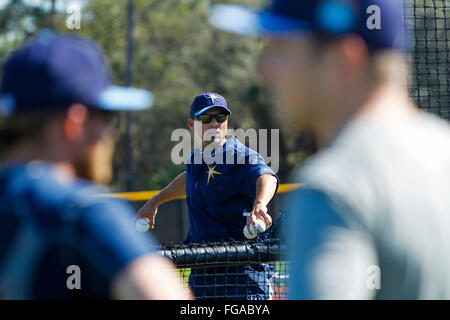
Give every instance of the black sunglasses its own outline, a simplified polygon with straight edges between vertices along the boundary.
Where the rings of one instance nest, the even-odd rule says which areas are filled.
[[[214,117],[218,123],[222,123],[227,120],[228,115],[224,114],[203,114],[195,117],[194,119],[200,121],[205,124],[206,123],[210,123]]]

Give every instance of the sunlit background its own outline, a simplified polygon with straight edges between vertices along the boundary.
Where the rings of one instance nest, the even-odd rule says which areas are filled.
[[[183,170],[185,166],[173,164],[170,157],[172,148],[178,143],[170,141],[172,131],[178,128],[187,128],[187,118],[190,105],[196,94],[212,90],[225,96],[233,112],[229,124],[229,128],[280,129],[276,115],[271,110],[269,92],[261,85],[257,71],[258,58],[264,46],[263,40],[228,34],[212,28],[206,19],[213,4],[221,3],[241,3],[245,1],[201,0],[0,0],[0,69],[10,51],[44,28],[48,28],[63,32],[82,34],[96,40],[103,49],[108,59],[113,79],[117,84],[146,88],[156,96],[154,108],[143,112],[120,114],[115,119],[119,133],[114,161],[114,177],[111,186],[118,191],[140,191],[161,189]],[[449,66],[450,22],[448,2],[441,0],[407,0],[406,22],[410,30],[416,33],[411,39],[410,57],[411,67],[410,85],[411,94],[421,107],[449,120]],[[290,182],[289,175],[293,168],[304,160],[314,149],[313,139],[301,133],[280,130],[280,165],[278,174],[283,183]],[[187,229],[187,210],[184,200],[162,205],[154,233],[160,241],[181,241]],[[246,0],[244,4],[259,6],[265,4],[264,0]],[[275,212],[279,210],[277,196],[273,204]],[[168,232],[167,223],[172,222],[172,228]],[[137,209],[142,203],[134,203]]]

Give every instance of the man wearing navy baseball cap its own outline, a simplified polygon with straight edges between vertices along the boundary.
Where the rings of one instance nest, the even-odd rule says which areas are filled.
[[[224,97],[218,94],[211,92],[208,92],[197,95],[191,105],[190,110],[190,119],[194,119],[200,115],[205,113],[209,110],[216,108],[220,110],[225,115],[230,115],[231,111],[228,107],[227,103]]]
[[[290,265],[289,299],[450,299],[450,257],[449,224],[450,197],[445,196],[450,188],[450,179],[442,177],[450,171],[450,129],[448,123],[432,115],[420,112],[408,96],[406,57],[407,34],[402,28],[403,5],[400,0],[318,0],[302,1],[274,0],[266,10],[259,11],[239,6],[217,5],[211,13],[211,23],[220,29],[245,35],[261,35],[269,38],[269,43],[261,59],[260,66],[264,81],[272,89],[275,107],[288,125],[309,130],[316,136],[321,150],[307,161],[293,176],[306,185],[292,194],[288,203],[288,241]]]
[[[156,244],[151,237],[137,231],[131,222],[134,215],[133,209],[123,201],[99,197],[95,194],[108,192],[105,188],[93,183],[107,183],[112,173],[113,132],[110,122],[112,110],[142,110],[151,106],[152,96],[146,90],[118,87],[111,84],[103,55],[97,45],[82,37],[43,31],[9,56],[3,68],[0,96],[0,232],[0,299],[183,299],[189,297],[178,277],[172,263],[154,254]]]
[[[158,206],[168,201],[186,196],[189,216],[189,231],[185,243],[219,242],[224,241],[242,241],[247,239],[243,233],[244,227],[256,226],[257,220],[261,220],[268,228],[272,223],[272,219],[268,212],[267,206],[278,189],[278,177],[257,152],[248,148],[235,138],[227,135],[228,118],[231,111],[224,97],[214,92],[206,92],[196,96],[190,107],[189,127],[194,131],[195,139],[202,142],[202,147],[194,150],[187,159],[186,170],[173,180],[169,185],[147,202],[139,212],[139,216],[147,218],[153,229]],[[276,265],[270,264],[259,264],[261,265],[191,269],[189,284],[198,299],[269,299],[273,296],[272,279]],[[210,146],[214,146],[214,151],[210,153],[206,151]],[[234,283],[234,286],[226,286],[227,283]]]

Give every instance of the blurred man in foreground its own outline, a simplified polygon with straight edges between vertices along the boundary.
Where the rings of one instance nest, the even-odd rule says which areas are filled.
[[[419,111],[408,96],[406,58],[397,46],[401,41],[401,3],[393,0],[357,0],[299,1],[277,0],[264,12],[252,12],[236,6],[217,6],[211,15],[212,23],[225,30],[248,34],[263,34],[269,36],[270,42],[261,62],[261,71],[266,82],[273,91],[276,107],[291,125],[311,130],[317,137],[322,150],[299,169],[295,176],[306,186],[293,194],[288,204],[290,268],[291,272],[289,294],[291,299],[450,299],[450,201],[450,129],[448,123],[434,116]]]
[[[170,262],[154,254],[155,242],[147,235],[136,231],[130,221],[134,214],[132,208],[122,201],[98,197],[95,193],[105,193],[105,189],[90,182],[104,183],[110,180],[113,145],[113,131],[110,124],[112,110],[135,110],[149,108],[152,99],[150,93],[143,90],[111,86],[103,55],[95,44],[81,37],[43,32],[10,56],[3,68],[1,88],[0,157],[0,299],[184,299],[189,297]]]

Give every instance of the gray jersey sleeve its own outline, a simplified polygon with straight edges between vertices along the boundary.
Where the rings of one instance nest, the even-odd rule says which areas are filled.
[[[379,275],[373,243],[367,233],[360,230],[350,228],[341,217],[342,213],[336,211],[344,210],[323,193],[317,190],[306,188],[292,194],[288,207],[288,241],[290,268],[290,275],[289,298],[294,300],[307,299],[373,299],[380,282]]]

